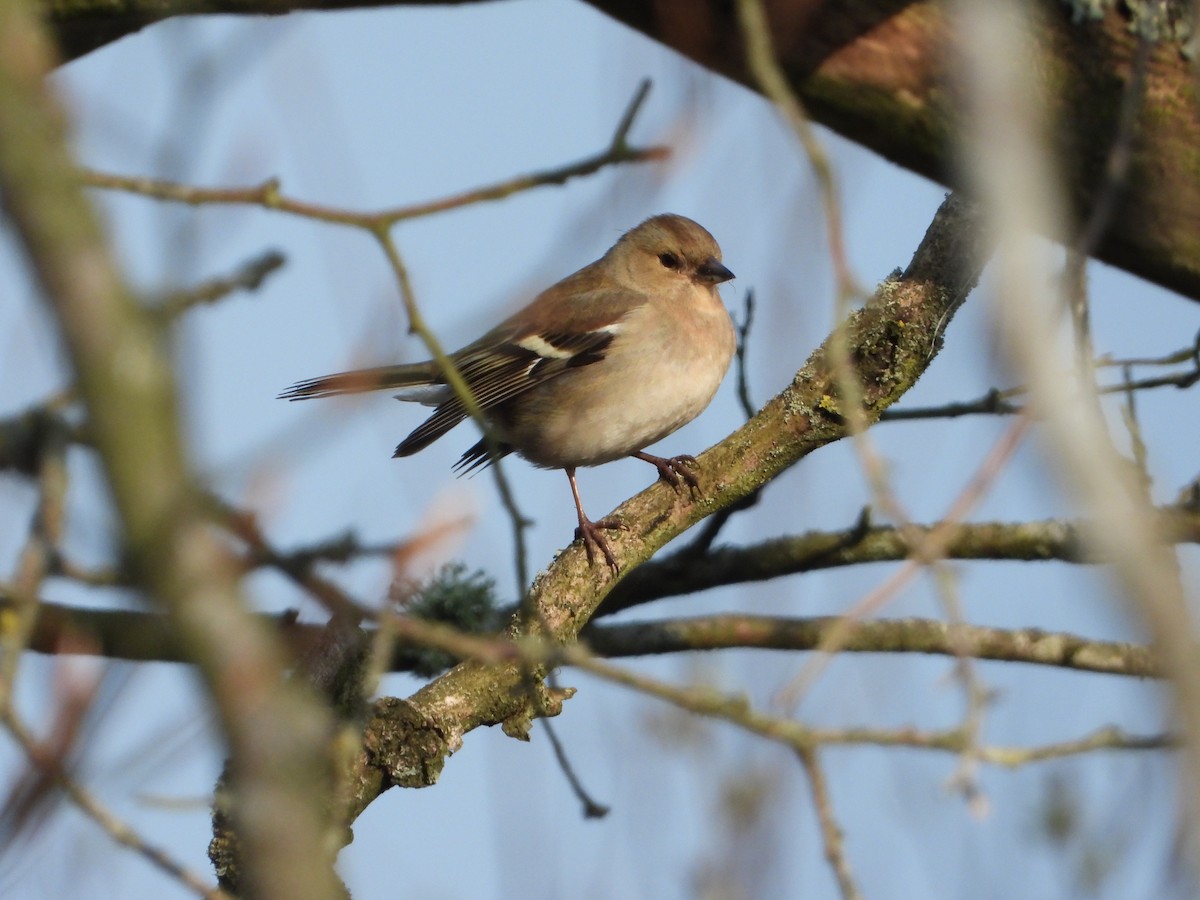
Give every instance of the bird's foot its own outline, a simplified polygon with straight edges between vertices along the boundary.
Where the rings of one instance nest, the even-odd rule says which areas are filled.
[[[594,566],[596,550],[601,553],[614,576],[620,573],[620,567],[603,533],[606,530],[624,530],[627,526],[618,519],[604,519],[594,522],[586,519],[581,519],[575,533],[575,539],[583,541],[589,564]]]
[[[650,463],[655,466],[659,474],[659,478],[678,491],[681,484],[686,484],[692,493],[699,494],[700,481],[694,471],[697,461],[693,455],[681,455],[668,458],[660,457],[642,452],[632,454],[637,458]]]

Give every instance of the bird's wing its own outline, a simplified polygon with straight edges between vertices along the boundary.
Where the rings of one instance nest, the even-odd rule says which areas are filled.
[[[518,316],[502,324],[484,337],[453,355],[453,360],[480,407],[485,411],[571,369],[599,362],[619,333],[621,318],[647,301],[643,295],[617,290],[597,290],[574,296],[569,302],[569,315],[558,315],[551,329],[538,313],[545,294]],[[433,414],[396,448],[394,456],[407,456],[422,449],[453,428],[468,414],[459,397],[452,397],[437,407]]]

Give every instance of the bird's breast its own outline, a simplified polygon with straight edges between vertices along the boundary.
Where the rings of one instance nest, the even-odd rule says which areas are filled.
[[[736,345],[731,321],[718,299],[711,309],[702,309],[681,322],[661,315],[625,321],[602,361],[568,371],[532,389],[495,412],[505,439],[524,457],[539,466],[559,468],[596,465],[618,459],[649,446],[691,421],[709,404],[729,366]]]

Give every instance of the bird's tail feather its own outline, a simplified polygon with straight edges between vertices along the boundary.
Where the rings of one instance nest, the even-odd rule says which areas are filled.
[[[427,385],[435,383],[437,375],[432,363],[416,363],[359,370],[329,375],[297,382],[279,395],[280,399],[297,400],[344,394]]]

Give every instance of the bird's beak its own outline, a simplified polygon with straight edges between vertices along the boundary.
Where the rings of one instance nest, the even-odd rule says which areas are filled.
[[[734,278],[734,273],[714,257],[710,257],[696,269],[697,280],[711,284],[718,284]]]

